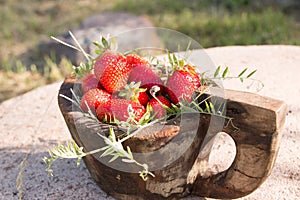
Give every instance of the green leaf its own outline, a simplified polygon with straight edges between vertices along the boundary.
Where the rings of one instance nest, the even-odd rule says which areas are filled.
[[[189,40],[186,50],[187,53],[190,49],[192,41],[190,40]]]
[[[206,79],[204,78],[200,78],[200,83],[201,85],[205,85],[206,81]]]
[[[212,102],[209,103],[209,104],[211,112],[214,114],[216,113],[214,106]]]
[[[97,49],[93,51],[98,55],[102,55],[103,51],[99,49]]]
[[[179,65],[179,63],[175,54],[173,54],[173,56],[174,64]]]
[[[228,72],[229,69],[230,68],[226,67],[222,74],[222,78],[225,78]]]
[[[206,102],[208,101],[205,101],[206,111],[209,113],[211,113],[210,107],[208,103]]]
[[[179,66],[184,66],[184,60],[179,60]]]
[[[77,67],[73,69],[75,70],[74,71],[77,76],[79,73],[79,69]]]
[[[102,38],[102,43],[104,48],[107,49],[109,48],[109,45],[107,40],[103,37]]]
[[[245,68],[238,76],[240,78],[248,69],[249,68]]]
[[[117,154],[113,156],[109,161],[109,163],[112,162],[118,158],[119,156]]]
[[[131,150],[129,146],[127,146],[127,147],[128,156],[129,154],[132,159],[132,154]]]
[[[174,65],[171,55],[169,51],[167,51],[168,59],[169,59],[169,63],[173,66]]]
[[[256,73],[257,70],[255,70],[251,72],[246,78],[249,78]]]
[[[82,158],[80,157],[78,157],[77,160],[76,166],[79,166]]]
[[[102,153],[100,157],[104,157],[108,155],[111,155],[114,151],[114,149],[110,148],[109,148],[104,152]]]
[[[99,48],[103,48],[102,47],[98,42],[93,42],[94,45]]]
[[[117,51],[118,47],[118,44],[115,38],[114,37],[110,39],[110,48],[109,46],[110,50],[115,51]]]
[[[219,75],[221,67],[219,65],[214,74],[214,78],[215,78]]]
[[[109,146],[105,146],[101,148],[98,150],[103,151],[109,148]]]

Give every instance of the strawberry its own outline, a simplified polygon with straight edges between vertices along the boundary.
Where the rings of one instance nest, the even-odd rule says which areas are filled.
[[[130,71],[129,79],[128,77],[129,82],[141,82],[141,88],[146,88],[148,92],[154,85],[156,85],[160,87],[160,92],[163,92],[164,88],[163,83],[159,76],[153,72],[150,68],[145,65],[139,65],[135,67]]]
[[[99,57],[97,59],[94,65],[94,72],[97,79],[99,80],[103,73],[107,65],[119,58],[122,56],[111,51],[107,50]]]
[[[136,54],[128,54],[126,57],[128,63],[133,67],[140,65],[150,65],[150,63],[149,62],[138,55]]]
[[[171,106],[170,101],[165,97],[160,95],[155,98],[152,98],[148,103],[148,105],[152,107],[152,112],[155,113],[155,118],[161,118],[166,116],[166,110],[162,105],[162,104],[170,108],[171,108]]]
[[[199,88],[201,84],[200,83],[200,76],[196,73],[195,68],[195,67],[188,64],[184,66],[184,68],[188,73],[189,71],[189,75],[186,76],[186,79],[190,82],[191,82],[192,85],[194,89],[198,89]]]
[[[123,98],[132,100],[138,102],[143,105],[146,106],[149,100],[149,97],[147,93],[146,92],[147,89],[143,88],[140,88],[140,82],[136,83],[135,82],[131,82],[131,83],[126,85],[123,90],[120,91],[118,95]]]
[[[107,102],[107,103],[99,105],[96,111],[97,116],[100,121],[104,121],[105,117],[108,122],[112,121],[116,119],[120,121],[127,121],[130,115],[129,113],[131,112],[137,122],[141,119],[146,112],[146,109],[141,104],[131,100],[121,99],[112,99],[112,100]]]
[[[97,88],[101,89],[101,84],[100,84],[98,79],[96,78],[95,74],[90,73],[83,77],[82,82],[82,92],[85,93],[91,89]]]
[[[93,113],[94,112],[95,112],[98,106],[103,104],[111,100],[111,94],[110,94],[104,90],[96,88],[95,88],[86,92],[83,96],[81,100],[80,106],[86,113],[88,110],[88,107],[89,107]],[[87,104],[88,106],[87,108]]]
[[[111,93],[116,92],[122,89],[123,89],[127,82],[130,70],[131,70],[131,65],[128,64],[126,58],[122,57],[120,57],[114,60],[106,66],[99,80],[101,84],[107,91]]]
[[[139,103],[145,106],[146,106],[149,100],[149,98],[148,94],[144,91],[145,92],[139,92],[136,96],[137,99]]]
[[[171,100],[176,105],[179,101],[186,100],[190,103],[192,96],[193,92],[199,87],[200,87],[200,80],[199,75],[195,72],[194,67],[190,66],[191,65],[187,65],[173,72],[173,73],[168,79],[166,85],[167,94],[168,94]]]

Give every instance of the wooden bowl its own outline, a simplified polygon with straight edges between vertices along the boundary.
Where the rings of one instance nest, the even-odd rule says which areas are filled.
[[[163,123],[157,123],[142,130],[136,135],[122,144],[125,146],[129,146],[135,154],[137,160],[147,163],[155,177],[149,176],[146,182],[137,173],[139,169],[134,165],[117,160],[111,163],[107,162],[110,158],[100,158],[100,154],[89,155],[83,158],[85,164],[96,183],[108,194],[118,199],[178,199],[185,196],[192,195],[215,198],[239,198],[252,192],[261,185],[271,172],[278,151],[281,134],[285,119],[286,105],[281,101],[251,93],[236,91],[226,90],[226,115],[232,118],[237,129],[230,125],[227,120],[221,117],[207,114],[189,113]],[[108,124],[98,123],[73,107],[71,102],[59,96],[58,101],[61,112],[72,136],[76,143],[87,151],[99,148],[104,145],[103,140],[95,133],[108,134]],[[221,131],[225,132],[232,137],[236,145],[236,156],[231,166],[223,172],[204,178],[202,172],[208,170],[206,166],[211,148],[207,148],[203,148],[208,140]],[[59,93],[72,98],[71,88],[81,88],[80,82],[76,81],[75,76],[68,76],[61,86]],[[115,133],[120,133],[119,127],[114,127]],[[221,127],[216,126],[216,122],[221,122]],[[204,157],[199,156],[200,151]],[[208,149],[206,153],[202,151]]]

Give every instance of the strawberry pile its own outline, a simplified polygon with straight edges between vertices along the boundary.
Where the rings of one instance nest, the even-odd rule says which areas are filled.
[[[80,107],[83,111],[88,112],[89,110],[95,114],[100,121],[104,122],[125,121],[135,125],[141,121],[151,118],[154,119],[167,118],[173,107],[179,107],[179,103],[183,101],[191,102],[193,93],[196,89],[200,87],[200,77],[196,72],[194,67],[188,64],[173,67],[172,73],[169,73],[165,81],[152,69],[156,68],[146,59],[136,54],[129,54],[125,56],[119,53],[107,50],[103,54],[96,59],[92,70],[82,78],[82,95]]]

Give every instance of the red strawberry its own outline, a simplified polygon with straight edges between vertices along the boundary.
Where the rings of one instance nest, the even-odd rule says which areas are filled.
[[[130,54],[126,56],[126,57],[128,64],[129,64],[133,67],[140,65],[149,65],[150,63],[146,60],[140,56],[136,54]]]
[[[136,83],[135,82],[131,82],[131,83],[126,85],[123,90],[120,91],[118,95],[123,98],[130,100],[132,100],[138,102],[143,105],[146,106],[149,100],[149,97],[147,93],[145,88],[140,88],[140,82]]]
[[[112,93],[120,90],[123,89],[127,82],[129,74],[131,67],[127,62],[126,58],[122,57],[119,57],[119,58],[113,61],[106,66],[99,80],[101,84],[108,92]]]
[[[97,88],[101,89],[101,84],[100,84],[98,79],[96,78],[94,74],[91,73],[87,75],[82,79],[82,92],[85,93],[91,89]]]
[[[141,88],[145,88],[149,91],[150,90],[152,86],[156,85],[160,87],[160,92],[163,92],[164,88],[163,83],[159,76],[153,72],[150,68],[145,65],[139,65],[135,67],[130,71],[129,79],[128,77],[129,82],[141,82]]]
[[[89,107],[93,113],[94,112],[95,112],[98,106],[103,104],[111,100],[111,94],[110,94],[104,90],[96,88],[90,90],[84,94],[81,100],[80,106],[86,113],[88,110],[88,107]],[[88,106],[87,108],[87,104]]]
[[[196,73],[195,68],[195,67],[188,64],[184,66],[184,71],[185,69],[188,73],[189,71],[189,75],[185,76],[188,81],[191,82],[192,86],[193,84],[194,89],[198,89],[200,86],[200,76]]]
[[[186,65],[185,68],[174,71],[174,72],[168,79],[166,84],[167,92],[171,100],[174,104],[176,104],[180,101],[184,100],[184,99],[190,102],[193,93],[200,85],[200,79],[198,75],[195,71],[193,67],[189,65]]]
[[[155,118],[161,118],[166,116],[166,109],[160,104],[162,104],[170,108],[171,108],[171,106],[170,102],[166,97],[162,96],[157,96],[156,98],[158,99],[153,98],[148,102],[148,106],[149,104],[152,108],[152,112],[155,113]],[[159,103],[157,100],[157,99],[160,101]]]
[[[149,97],[147,93],[145,92],[140,92],[136,95],[136,99],[137,98],[139,103],[145,106],[146,106],[149,100]]]
[[[99,80],[103,73],[107,65],[114,61],[115,60],[121,57],[122,56],[118,54],[111,51],[107,50],[97,59],[94,65],[94,72],[97,79]]]
[[[97,116],[100,121],[103,121],[106,117],[108,122],[114,120],[114,118],[120,121],[127,121],[129,117],[129,112],[133,112],[131,113],[135,116],[134,120],[139,121],[143,116],[146,112],[146,109],[139,103],[135,102],[131,100],[121,99],[112,99],[112,100],[104,104],[99,105],[99,106],[96,111]]]

